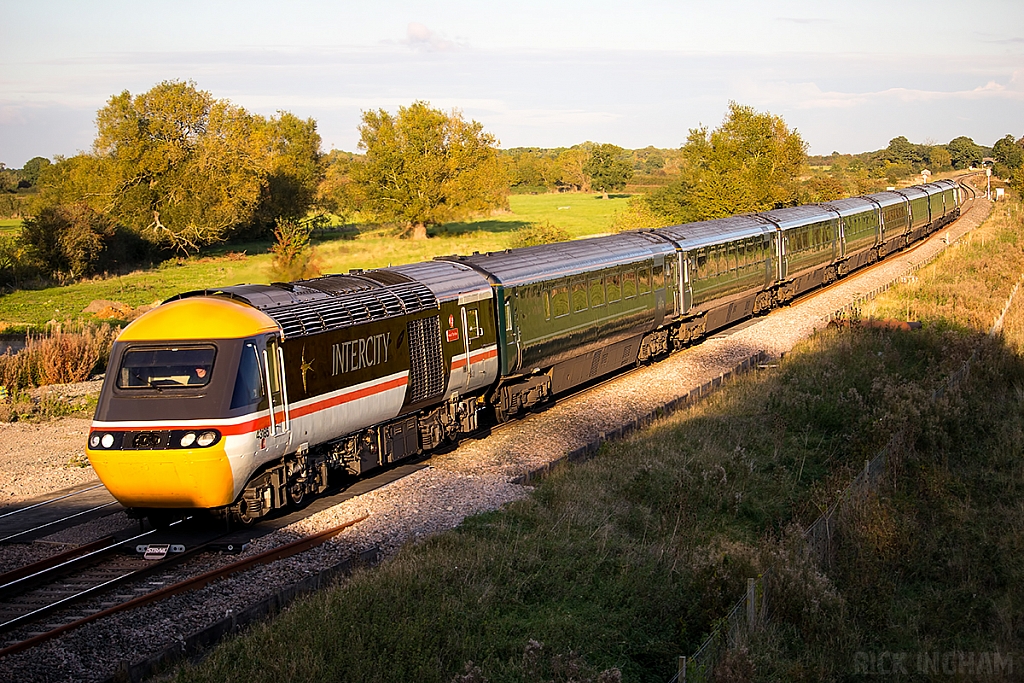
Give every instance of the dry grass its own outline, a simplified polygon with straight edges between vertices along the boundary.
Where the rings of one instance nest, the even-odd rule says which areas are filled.
[[[77,397],[71,400],[50,392],[33,399],[28,390],[42,386],[82,382],[105,369],[111,346],[121,328],[106,324],[91,325],[66,323],[52,326],[42,334],[30,334],[26,339],[25,348],[17,352],[8,351],[0,357],[0,386],[4,392],[0,402],[0,421],[8,421],[62,416],[88,411],[95,407],[95,396]]]

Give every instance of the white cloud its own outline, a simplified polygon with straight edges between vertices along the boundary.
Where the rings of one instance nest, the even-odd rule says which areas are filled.
[[[418,50],[433,52],[444,51],[449,51],[458,49],[462,46],[446,38],[431,30],[426,26],[418,22],[410,22],[407,27],[407,36],[405,43]]]

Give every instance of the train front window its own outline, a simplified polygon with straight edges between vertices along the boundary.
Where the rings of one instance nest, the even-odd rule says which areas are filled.
[[[217,350],[212,346],[182,346],[178,347],[128,349],[122,358],[118,374],[118,387],[124,389],[135,389],[150,388],[160,390],[167,388],[193,388],[204,387],[209,383]]]

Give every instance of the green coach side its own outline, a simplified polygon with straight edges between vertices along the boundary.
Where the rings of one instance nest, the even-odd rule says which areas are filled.
[[[674,247],[666,241],[645,233],[625,233],[605,237],[453,258],[476,269],[489,279],[494,289],[498,313],[499,349],[502,377],[522,375],[549,368],[562,362],[655,330],[676,307],[673,283],[675,279]]]

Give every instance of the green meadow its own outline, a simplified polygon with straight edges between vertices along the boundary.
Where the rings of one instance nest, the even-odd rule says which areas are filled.
[[[315,258],[322,273],[340,273],[355,268],[367,269],[428,260],[438,256],[500,250],[511,245],[517,229],[545,222],[564,229],[575,239],[608,233],[616,213],[624,208],[627,200],[626,195],[612,195],[606,200],[599,195],[579,194],[511,195],[509,211],[484,217],[431,227],[427,240],[403,239],[397,230],[370,225],[355,225],[344,231],[325,231],[314,236]],[[114,300],[135,307],[163,300],[179,292],[245,283],[265,283],[271,281],[270,241],[215,246],[198,256],[170,259],[151,268],[123,275],[99,277],[69,285],[16,290],[0,297],[0,323],[17,330],[44,325],[49,321],[90,320],[93,315],[82,313],[92,300]],[[0,232],[17,228],[21,221],[1,221]]]

